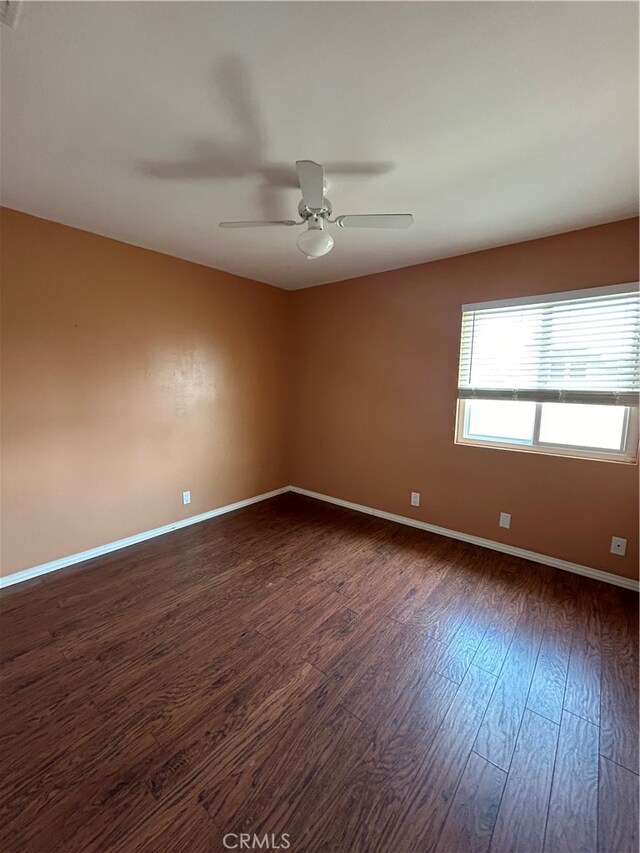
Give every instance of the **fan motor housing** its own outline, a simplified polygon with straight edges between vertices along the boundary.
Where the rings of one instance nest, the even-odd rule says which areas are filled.
[[[298,206],[298,212],[301,218],[305,221],[313,217],[320,217],[324,219],[328,218],[332,212],[332,207],[329,199],[325,197],[323,200],[323,206],[320,210],[310,209],[304,204],[304,200],[301,200]]]

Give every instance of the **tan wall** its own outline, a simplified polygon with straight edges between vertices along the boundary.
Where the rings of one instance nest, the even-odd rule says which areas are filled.
[[[287,391],[287,293],[278,289],[4,209],[2,213],[2,573],[7,574],[156,527],[285,485],[285,395]],[[182,506],[181,491],[191,489],[192,505]]]
[[[637,280],[637,219],[292,293],[4,209],[2,219],[2,573],[12,573],[291,483],[327,494],[632,577],[638,566],[638,466],[457,446],[453,442],[461,303]],[[608,553],[611,534],[630,539],[626,558]],[[513,513],[510,532],[496,526],[499,510]],[[407,503],[409,490],[421,490],[423,506],[415,511]],[[192,505],[182,507],[181,490],[191,489]]]
[[[297,486],[626,576],[638,577],[638,466],[454,445],[453,441],[460,328],[460,306],[464,303],[632,281],[638,278],[638,220],[626,221],[293,293],[295,403],[292,415],[292,482]],[[612,534],[630,540],[626,558],[608,554]],[[498,527],[499,511],[512,512],[512,528],[507,531]],[[410,490],[422,492],[421,509],[409,507]]]

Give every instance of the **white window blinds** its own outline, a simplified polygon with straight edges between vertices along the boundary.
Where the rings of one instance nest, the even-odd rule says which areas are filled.
[[[640,386],[640,300],[636,283],[527,298],[465,305],[463,309],[458,398],[531,400],[626,405],[637,405]]]

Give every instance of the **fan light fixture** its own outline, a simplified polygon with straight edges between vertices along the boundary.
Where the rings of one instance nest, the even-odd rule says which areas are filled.
[[[342,215],[332,220],[332,205],[325,195],[326,187],[323,166],[310,160],[301,160],[296,163],[302,198],[298,205],[298,214],[301,220],[233,221],[224,221],[219,223],[221,228],[237,229],[241,228],[307,225],[307,230],[300,235],[296,242],[300,251],[310,260],[324,256],[332,250],[334,243],[332,236],[323,228],[326,222],[341,228],[385,228],[404,229],[413,225],[413,216],[409,214],[382,214]]]
[[[300,251],[307,256],[308,261],[324,256],[333,249],[334,241],[332,237],[329,233],[324,231],[322,219],[308,220],[308,229],[300,234],[297,239],[296,244]]]

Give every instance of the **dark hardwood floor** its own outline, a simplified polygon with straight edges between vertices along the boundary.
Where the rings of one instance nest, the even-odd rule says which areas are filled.
[[[638,850],[638,609],[634,593],[290,494],[5,591],[1,597],[0,843],[2,851],[152,851],[156,853],[222,851],[225,833],[268,835],[272,848],[287,833],[291,851],[380,851],[622,853]]]

